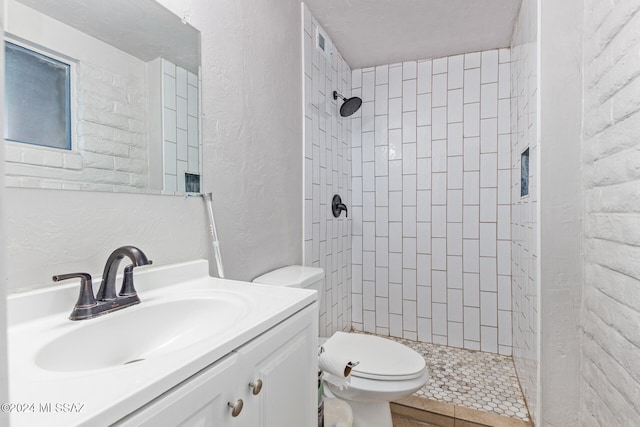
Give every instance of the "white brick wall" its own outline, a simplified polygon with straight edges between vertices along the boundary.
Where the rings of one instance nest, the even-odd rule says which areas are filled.
[[[315,48],[315,36],[318,23],[303,4],[304,88],[304,241],[304,265],[322,267],[325,271],[325,293],[320,304],[320,336],[330,336],[337,330],[351,330],[351,227],[353,211],[351,200],[351,153],[350,149],[351,133],[351,119],[339,116],[340,101],[336,102],[331,94],[336,90],[348,98],[351,85],[351,70],[335,48],[330,61]],[[334,194],[339,194],[349,210],[347,219],[344,213],[338,218],[332,217],[331,202]]]
[[[511,355],[511,232],[510,51],[502,49],[434,59],[386,65],[353,71],[353,94],[363,98],[362,110],[353,117],[352,144],[353,188],[353,328],[386,335]]]
[[[73,58],[75,77],[72,81],[72,151],[53,149],[18,143],[7,142],[6,184],[10,186],[48,188],[83,189],[110,191],[138,191],[147,188],[148,164],[146,129],[146,98],[147,92],[144,62],[27,7],[12,3],[12,19],[8,34],[28,40],[35,45],[55,52],[67,58]],[[48,32],[41,31],[39,25],[47,25]],[[73,45],[68,45],[67,40],[75,40]]]
[[[513,332],[513,356],[520,383],[531,415],[535,423],[538,407],[538,297],[539,299],[536,272],[538,255],[537,250],[537,184],[538,178],[535,174],[537,154],[537,98],[538,94],[537,81],[537,14],[535,1],[523,1],[512,40],[511,85],[512,168],[512,286]],[[521,154],[528,146],[530,150],[529,179],[529,196],[520,198]]]
[[[640,6],[640,0],[608,2],[587,0],[585,4],[585,54],[583,162],[585,209],[585,283],[583,315],[581,424],[585,426],[623,426],[640,425],[640,286],[640,153]]]

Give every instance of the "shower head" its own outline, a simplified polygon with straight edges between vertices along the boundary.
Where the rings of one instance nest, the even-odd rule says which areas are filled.
[[[340,108],[340,115],[343,117],[348,117],[355,113],[360,107],[363,101],[358,97],[352,97],[347,99],[336,91],[333,91],[333,97],[336,101],[340,97],[344,102]]]

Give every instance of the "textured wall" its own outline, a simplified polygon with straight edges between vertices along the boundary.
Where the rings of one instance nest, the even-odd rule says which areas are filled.
[[[347,218],[344,213],[338,219],[332,215],[331,202],[334,194],[339,194],[351,213],[351,118],[342,118],[339,113],[339,107],[343,102],[334,100],[332,94],[335,89],[349,98],[351,83],[351,70],[336,49],[328,59],[315,48],[315,36],[318,23],[308,10],[303,4],[303,32],[305,89],[304,94],[304,140],[304,183],[305,204],[304,237],[304,264],[322,267],[325,271],[325,292],[320,307],[320,330],[322,336],[330,336],[338,330],[351,330],[351,214]]]
[[[578,425],[580,392],[580,360],[579,323],[583,277],[582,236],[581,139],[582,133],[582,44],[583,0],[542,0],[540,19],[540,56],[539,117],[540,121],[538,162],[539,206],[540,320],[540,379],[542,415],[540,425],[560,427]]]
[[[18,3],[11,1],[7,13],[12,17],[9,21],[8,33],[69,59],[73,67],[71,108],[72,120],[72,150],[49,149],[31,145],[11,142],[6,142],[6,185],[22,187],[95,190],[106,191],[140,191],[146,189],[148,182],[148,148],[146,134],[146,86],[145,63],[126,53]],[[67,40],[75,40],[72,45]]]
[[[509,49],[501,49],[415,62],[386,65],[354,71],[352,82],[354,94],[361,96],[364,102],[360,114],[353,119],[353,317],[354,327],[372,332],[478,350],[511,354],[510,223],[511,178],[510,163],[510,82]]]
[[[582,381],[581,424],[585,426],[621,426],[640,425],[640,328],[640,215],[640,56],[640,0],[613,3],[589,0],[585,2],[584,43],[584,124],[583,147],[585,231],[584,249],[586,282],[584,292],[582,351]]]
[[[195,0],[189,2],[168,0],[164,2],[202,32],[202,66],[203,192],[213,192],[213,201],[225,270],[228,279],[250,280],[265,272],[285,265],[302,263],[303,180],[302,176],[303,142],[301,17],[299,0],[255,0],[238,2]]]
[[[5,194],[7,225],[7,236],[5,241],[8,253],[9,292],[16,292],[34,288],[52,286],[51,275],[82,271],[98,277],[102,274],[104,264],[111,251],[122,245],[137,245],[157,265],[208,257],[210,251],[208,227],[203,199],[152,195],[36,189],[6,188]]]
[[[520,382],[531,416],[537,422],[538,400],[538,376],[537,372],[539,363],[538,350],[538,292],[537,269],[538,258],[537,243],[537,212],[538,178],[536,171],[538,153],[537,80],[538,59],[537,54],[537,1],[524,1],[516,25],[511,47],[511,94],[512,158],[512,265],[513,352],[514,361]],[[528,146],[530,155],[529,172],[529,196],[520,198],[521,154]]]

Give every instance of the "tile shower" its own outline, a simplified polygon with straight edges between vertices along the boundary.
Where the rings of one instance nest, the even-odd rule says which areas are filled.
[[[359,330],[415,340],[507,355],[511,355],[511,247],[510,50],[502,49],[427,60],[385,65],[353,71],[352,94],[363,98],[361,115],[352,119],[353,287],[353,327]]]

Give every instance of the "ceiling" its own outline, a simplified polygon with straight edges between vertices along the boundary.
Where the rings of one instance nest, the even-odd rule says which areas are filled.
[[[354,69],[397,62],[446,56],[509,46],[511,36],[521,0],[304,0],[313,15],[317,19],[347,63]]]

